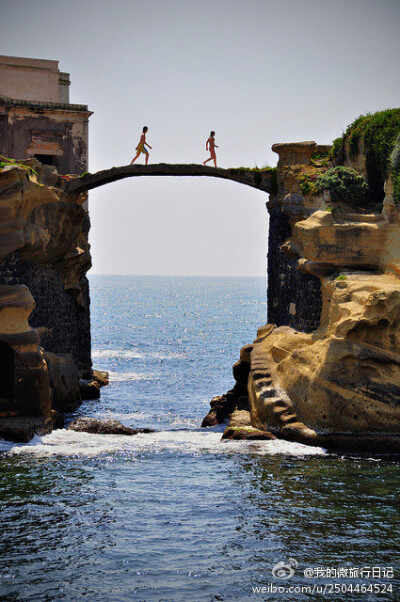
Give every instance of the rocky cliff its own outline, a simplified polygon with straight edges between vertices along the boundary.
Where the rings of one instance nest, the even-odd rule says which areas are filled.
[[[385,162],[379,153],[373,155],[370,131],[359,133],[357,149],[351,148],[351,136],[344,136],[339,152],[312,142],[273,145],[273,150],[278,153],[278,194],[271,196],[267,207],[270,213],[268,284],[268,324],[259,329],[255,342],[242,350],[239,362],[234,367],[235,386],[228,394],[211,401],[212,409],[202,424],[206,426],[230,418],[230,426],[224,436],[231,438],[235,430],[247,438],[256,429],[287,439],[330,448],[384,451],[400,450],[400,208],[393,182],[397,175],[395,164],[389,165],[389,149],[396,156],[396,136],[400,130],[400,111],[396,110],[395,123]]]
[[[2,377],[0,383],[0,435],[11,439],[28,440],[35,433],[49,432],[56,418],[56,410],[65,411],[73,409],[82,401],[78,378],[91,379],[89,292],[86,273],[91,264],[88,240],[89,221],[87,212],[83,207],[85,195],[64,193],[63,179],[51,167],[42,165],[36,159],[3,165],[0,175],[0,346]]]

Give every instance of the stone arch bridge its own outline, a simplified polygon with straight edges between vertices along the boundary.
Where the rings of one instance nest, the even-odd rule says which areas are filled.
[[[93,174],[88,173],[80,177],[68,180],[65,185],[65,191],[68,193],[75,193],[79,194],[109,183],[126,178],[142,176],[204,176],[213,177],[231,180],[263,191],[269,193],[274,192],[274,181],[276,169],[254,170],[243,168],[231,168],[225,169],[206,166],[195,164],[161,164],[139,165],[131,165],[111,168],[107,170],[99,171]]]

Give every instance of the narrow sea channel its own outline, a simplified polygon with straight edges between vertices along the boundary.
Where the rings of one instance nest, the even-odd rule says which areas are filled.
[[[257,328],[266,322],[265,280],[250,278],[170,278],[115,276],[91,276],[93,367],[110,372],[110,386],[102,389],[102,400],[86,402],[68,420],[82,415],[114,418],[131,427],[151,427],[157,432],[133,437],[90,434],[59,430],[24,445],[0,442],[1,511],[0,600],[12,602],[72,601],[105,602],[192,602],[281,600],[286,601],[319,600],[383,601],[400,599],[399,560],[400,552],[398,488],[400,464],[397,458],[333,455],[323,450],[285,442],[219,442],[223,428],[200,429],[211,398],[227,391],[232,385],[231,367],[238,359],[240,347],[254,340]],[[270,586],[286,588],[285,593],[271,590]],[[277,564],[282,562],[284,573],[278,573]]]

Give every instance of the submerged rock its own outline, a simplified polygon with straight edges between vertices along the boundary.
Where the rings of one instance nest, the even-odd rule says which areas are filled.
[[[80,432],[85,432],[98,434],[133,435],[141,433],[151,433],[156,431],[147,428],[143,429],[133,429],[124,425],[118,421],[113,419],[99,419],[87,417],[82,417],[75,420],[68,425],[67,430],[72,430]]]

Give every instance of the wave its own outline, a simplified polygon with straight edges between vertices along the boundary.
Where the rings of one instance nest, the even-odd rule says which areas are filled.
[[[122,372],[121,372],[108,371],[110,382],[124,382],[143,381],[154,380],[156,377],[156,375],[151,373]]]
[[[156,359],[160,360],[181,359],[186,359],[186,354],[179,352],[171,352],[167,353],[163,352],[142,352],[136,349],[97,349],[92,352],[92,357],[95,359]]]
[[[40,437],[36,436],[29,444],[18,444],[0,441],[0,451],[9,455],[35,457],[78,456],[91,457],[114,454],[125,454],[135,461],[135,455],[146,453],[154,454],[173,453],[196,455],[200,453],[211,454],[239,454],[274,455],[279,454],[298,457],[323,455],[327,453],[321,448],[317,448],[281,440],[242,442],[236,442],[221,441],[221,432],[200,429],[195,431],[191,430],[173,430],[132,436],[118,435],[102,435],[63,430],[55,430],[51,434]]]

